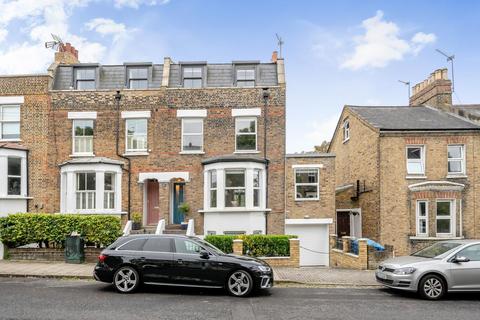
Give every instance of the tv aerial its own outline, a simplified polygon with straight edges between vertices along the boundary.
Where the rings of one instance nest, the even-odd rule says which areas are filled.
[[[54,41],[51,41],[45,42],[45,48],[51,48],[55,50],[61,51],[61,49],[63,45],[64,44],[62,40],[58,35],[52,34],[51,35]]]
[[[408,87],[408,97],[410,100],[410,81],[397,80],[399,81],[399,82],[404,84],[404,85]]]
[[[452,92],[455,92],[454,79],[454,60],[455,56],[454,54],[450,55],[447,54],[439,49],[436,49],[436,51],[447,58],[447,62],[451,62],[451,66],[452,80]]]
[[[280,36],[276,32],[276,37],[278,41],[279,51],[279,58],[282,58],[282,47],[284,43],[284,42]]]

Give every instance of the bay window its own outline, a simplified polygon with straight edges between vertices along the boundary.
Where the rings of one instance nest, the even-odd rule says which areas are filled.
[[[89,155],[93,154],[93,120],[73,120],[73,154],[76,155],[83,155],[81,154]]]
[[[7,157],[8,164],[7,179],[7,185],[8,195],[21,195],[21,165],[22,159],[17,157]]]
[[[416,213],[416,232],[417,236],[428,236],[428,201],[422,200],[417,200]]]
[[[104,208],[107,209],[114,209],[115,207],[115,173],[110,172],[106,172],[104,176]]]
[[[209,170],[209,185],[210,207],[212,208],[216,208],[217,206],[217,171],[215,170]]]
[[[255,207],[259,207],[260,205],[260,196],[261,188],[260,184],[261,178],[261,171],[258,169],[254,169],[253,172],[253,206]]]
[[[235,119],[236,141],[236,151],[239,152],[257,151],[257,118],[245,118],[239,117]]]
[[[448,174],[454,175],[457,174],[465,174],[465,158],[464,145],[448,145],[447,149],[448,167]]]
[[[143,152],[147,151],[147,119],[126,119],[126,152]]]
[[[203,119],[185,118],[182,121],[182,152],[187,152],[191,153],[202,152],[203,150]]]
[[[76,173],[76,209],[95,209],[95,199],[96,181],[95,173]]]
[[[241,169],[231,169],[225,171],[225,207],[245,207],[245,170]]]
[[[0,105],[0,140],[16,140],[20,139],[20,106],[16,105]]]
[[[319,200],[319,168],[295,168],[295,200]]]
[[[452,236],[454,233],[454,227],[453,223],[454,219],[453,220],[455,210],[454,209],[455,205],[454,204],[454,200],[437,200],[436,205],[437,206],[436,211],[436,230],[437,236]]]
[[[407,146],[406,150],[407,160],[407,173],[414,175],[425,175],[425,157],[424,146]]]

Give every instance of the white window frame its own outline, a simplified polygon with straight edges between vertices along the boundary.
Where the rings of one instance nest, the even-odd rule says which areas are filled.
[[[75,199],[78,199],[77,198],[80,193],[80,207],[78,207],[77,202],[77,200],[75,203],[75,209],[80,211],[81,210],[95,210],[96,208],[97,189],[96,182],[96,173],[93,171],[82,171],[80,172],[76,172],[75,175]],[[88,174],[93,174],[95,177],[95,189],[93,190],[87,189]],[[85,174],[85,190],[79,190],[79,175],[81,174]],[[92,201],[93,207],[88,206],[90,195],[94,195]],[[81,206],[83,196],[87,198],[85,200],[86,206],[84,207]]]
[[[116,173],[114,172],[108,172],[108,171],[104,173],[104,191],[103,189],[104,195],[104,200],[103,209],[107,209],[110,210],[115,209],[116,205],[115,201],[116,195],[115,196],[116,190]],[[106,190],[105,187],[105,176],[108,174],[112,175],[112,190]],[[113,206],[110,206],[110,203],[112,199],[113,201]]]
[[[253,169],[252,190],[253,188],[253,207],[258,208],[262,206],[261,200],[262,202],[262,171],[259,169]],[[256,189],[258,192],[258,205],[255,205],[255,193]],[[258,186],[255,186],[254,179],[255,181],[255,175],[258,174]]]
[[[254,153],[258,152],[258,124],[257,117],[235,117],[235,152],[238,153]],[[255,135],[255,148],[253,149],[238,149],[238,144],[237,137],[240,135]],[[255,133],[239,133],[238,130],[238,122],[243,120],[244,121],[254,121],[255,123]]]
[[[218,206],[218,195],[219,197],[218,188],[218,174],[217,170],[213,169],[209,170],[208,171],[208,191],[209,189],[208,198],[208,207],[211,208],[217,208]],[[215,192],[216,196],[215,206],[212,206],[212,196],[211,198],[212,192]],[[212,176],[214,173],[216,180],[216,186],[214,187],[212,187]]]
[[[464,144],[449,144],[447,147],[447,171],[448,175],[452,176],[459,175],[465,175],[466,173],[466,162],[465,149],[466,149]],[[448,148],[451,147],[460,147],[461,153],[461,158],[449,158],[448,153]],[[448,164],[452,161],[460,161],[461,163],[461,172],[450,172],[448,168]]]
[[[22,194],[22,187],[23,181],[22,177],[23,173],[23,164],[22,166],[23,159],[20,157],[12,156],[8,156],[7,159],[7,196],[21,196]],[[16,159],[20,160],[20,175],[15,175],[9,174],[8,169],[8,161],[11,159]],[[19,194],[9,194],[8,191],[8,182],[10,178],[16,178],[20,179]]]
[[[0,104],[0,141],[20,141],[21,133],[21,108],[20,104]],[[18,138],[3,138],[3,125],[6,124],[15,124],[18,123],[19,130],[18,131]],[[6,108],[18,108],[19,114],[18,121],[17,119],[13,120],[3,120],[3,115],[5,107]]]
[[[230,169],[225,169],[224,174],[224,179],[225,183],[224,188],[225,192],[224,193],[224,199],[225,207],[228,208],[246,208],[247,204],[247,170],[244,168],[228,168]],[[227,201],[227,190],[243,190],[245,199],[244,202],[245,202],[244,206],[228,206],[226,205]],[[226,184],[227,179],[227,175],[228,173],[234,171],[243,171],[244,180],[243,187],[227,187]],[[218,200],[218,196],[217,194],[217,198]]]
[[[236,84],[237,87],[246,88],[252,88],[256,86],[256,75],[255,68],[253,67],[249,68],[245,67],[238,67],[240,68],[236,68],[235,72]],[[248,78],[244,77],[239,78],[239,72],[247,72],[245,71],[249,71],[253,72],[253,78],[249,79]],[[243,84],[250,83],[253,82],[253,85],[245,85]]]
[[[95,67],[77,67],[79,68],[74,68],[75,85],[75,89],[78,90],[95,90],[97,85],[96,82],[97,71]],[[79,71],[83,71],[86,70],[93,70],[93,78],[89,78],[81,79],[78,78],[78,73]],[[86,89],[82,89],[78,88],[78,83],[80,82],[93,82],[94,85],[93,88]]]
[[[181,153],[188,153],[193,154],[200,153],[204,153],[204,123],[203,118],[182,118],[181,129]],[[201,149],[199,150],[184,150],[184,137],[187,136],[200,136],[201,138]],[[184,132],[184,128],[186,123],[193,123],[196,122],[201,122],[201,132],[199,133],[186,133]]]
[[[416,201],[416,235],[419,236],[424,237],[428,237],[429,231],[429,224],[428,226],[429,221],[428,216],[429,218],[429,211],[428,200],[422,199],[420,199]],[[425,216],[421,216],[420,213],[420,203],[424,203],[425,205]],[[425,231],[424,233],[420,232],[420,222],[425,219]]]
[[[79,156],[93,156],[94,154],[93,144],[95,127],[95,123],[93,119],[76,119],[72,120],[72,155]],[[79,122],[77,121],[91,121],[92,123],[93,136],[78,136],[85,139],[89,143],[91,147],[91,152],[77,152],[75,151],[76,147],[76,139],[77,137],[75,131],[75,122]],[[86,139],[84,138],[88,138],[90,139]]]
[[[128,89],[135,90],[144,90],[148,89],[149,86],[148,75],[149,70],[147,66],[130,66],[128,67],[127,68],[128,88]],[[141,69],[146,71],[146,77],[135,77],[137,76],[131,77],[130,75],[130,71],[133,70],[139,70]],[[132,80],[135,81],[146,81],[146,87],[144,88],[132,88]]]
[[[203,78],[204,70],[203,66],[195,65],[187,65],[182,67],[182,87],[185,88],[189,89],[202,88],[203,86]],[[193,87],[185,86],[185,80],[200,80],[200,87]],[[194,76],[192,75],[186,76],[185,71],[187,69],[200,69],[200,76]]]
[[[294,168],[294,183],[295,201],[318,201],[320,198],[319,192],[320,176],[320,171],[318,167],[303,167],[299,168]],[[315,171],[317,175],[317,182],[315,183],[297,183],[296,177],[297,173],[297,171]],[[316,186],[316,190],[317,196],[314,198],[300,198],[298,197],[297,188],[299,186]]]
[[[456,209],[456,203],[455,199],[437,199],[436,201],[435,222],[435,226],[436,236],[439,237],[453,237],[455,234],[455,225],[456,221],[455,217]],[[450,222],[450,232],[448,233],[441,233],[437,232],[437,221],[439,220],[449,220]],[[446,203],[450,203],[450,215],[448,216],[439,216],[438,213],[438,203],[442,203],[442,202]]]
[[[144,153],[148,152],[148,118],[126,118],[125,121],[125,149],[127,154]],[[137,120],[142,120],[146,121],[146,133],[144,134],[139,134],[129,135],[128,132],[128,122],[131,121],[139,121]],[[130,149],[128,143],[128,138],[131,137],[137,137],[135,136],[141,137],[145,137],[145,143],[146,147],[142,149]]]
[[[350,128],[349,119],[345,119],[343,122],[342,126],[343,134],[343,143],[347,142],[350,138]]]
[[[424,176],[426,171],[425,162],[426,164],[425,157],[426,159],[425,145],[407,145],[405,149],[406,163],[406,167],[407,175],[412,176]],[[421,158],[419,159],[409,159],[408,156],[408,149],[410,148],[420,148],[421,150]],[[422,172],[418,173],[410,173],[408,170],[408,164],[410,163],[421,164]]]

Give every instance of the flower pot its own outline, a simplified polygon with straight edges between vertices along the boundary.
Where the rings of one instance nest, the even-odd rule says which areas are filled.
[[[140,230],[141,228],[141,223],[139,222],[133,222],[132,225],[132,230]]]
[[[182,230],[186,230],[188,226],[188,223],[186,222],[182,222],[181,224],[181,228]]]

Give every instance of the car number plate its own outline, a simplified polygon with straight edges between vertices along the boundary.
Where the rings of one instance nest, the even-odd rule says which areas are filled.
[[[387,279],[387,276],[386,275],[382,273],[378,273],[378,277],[382,279]]]

